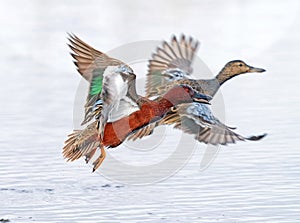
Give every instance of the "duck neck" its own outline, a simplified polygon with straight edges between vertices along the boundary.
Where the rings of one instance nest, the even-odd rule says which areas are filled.
[[[158,107],[157,105],[156,108],[152,111],[154,111],[154,115],[157,116],[161,117],[162,116],[172,107],[177,104],[173,104],[172,101],[173,100],[170,100],[164,97],[160,98],[159,98],[157,102],[158,103]]]
[[[217,80],[220,86],[233,77],[235,75],[230,74],[230,72],[225,68],[223,68],[216,77],[215,79]]]
[[[230,72],[224,68],[223,68],[215,78],[206,80],[200,80],[205,83],[201,87],[205,94],[207,94],[211,96],[212,97],[214,96],[220,87],[222,85],[227,81],[233,77],[234,76],[230,75]]]
[[[193,101],[190,94],[187,91],[186,87],[180,86],[175,86],[169,90],[167,91],[169,92],[165,93],[163,97],[161,97],[157,100],[155,101],[157,102],[159,106],[157,106],[161,111],[163,113],[167,112],[170,108],[176,105],[183,103],[190,103]]]

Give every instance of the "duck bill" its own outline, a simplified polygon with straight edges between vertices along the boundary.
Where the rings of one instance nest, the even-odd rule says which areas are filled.
[[[193,99],[194,103],[195,102],[206,104],[210,104],[210,102],[209,102],[212,98],[211,96],[199,93],[195,93]]]
[[[261,73],[266,71],[266,70],[262,68],[250,67],[250,68],[249,72],[254,73]]]

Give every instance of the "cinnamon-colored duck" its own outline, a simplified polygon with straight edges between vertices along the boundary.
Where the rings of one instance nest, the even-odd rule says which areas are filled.
[[[75,36],[70,36],[71,48],[74,52],[72,55],[80,73],[87,78],[90,74],[85,72],[92,72],[90,89],[86,105],[85,123],[95,117],[95,121],[89,125],[83,130],[75,130],[66,141],[63,150],[63,155],[68,161],[72,161],[84,156],[88,163],[100,146],[101,154],[94,162],[93,172],[99,167],[105,158],[105,148],[116,147],[122,143],[128,135],[142,127],[146,126],[151,123],[155,123],[161,119],[171,107],[184,103],[190,103],[194,101],[198,103],[208,103],[209,97],[196,91],[187,85],[177,85],[172,88],[162,96],[152,100],[137,95],[135,87],[135,75],[130,67],[124,63],[115,59],[111,58],[99,51],[95,50]]]
[[[208,103],[209,97],[199,93],[190,87],[185,85],[175,86],[168,91],[165,95],[154,100],[149,100],[141,98],[137,103],[141,106],[139,110],[134,112],[127,116],[113,122],[109,122],[105,123],[102,134],[100,136],[97,132],[97,128],[100,133],[99,123],[96,121],[89,125],[83,130],[76,130],[67,137],[69,137],[66,141],[63,150],[63,155],[68,161],[72,161],[84,156],[85,156],[87,163],[92,157],[99,146],[102,153],[93,164],[94,166],[93,171],[95,171],[101,164],[105,158],[105,148],[111,148],[116,147],[122,143],[126,138],[129,135],[140,128],[146,126],[151,123],[155,123],[161,119],[171,107],[183,103],[190,103],[195,100],[198,103]]]

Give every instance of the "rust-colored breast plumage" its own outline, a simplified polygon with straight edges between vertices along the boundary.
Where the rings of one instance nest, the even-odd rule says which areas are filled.
[[[104,137],[102,142],[104,146],[111,147],[115,147],[122,143],[126,138],[130,134],[134,131],[147,125],[153,121],[160,116],[161,111],[159,103],[148,101],[150,102],[145,103],[141,106],[140,110],[133,113],[128,116],[114,122],[110,122],[106,124],[104,133]]]

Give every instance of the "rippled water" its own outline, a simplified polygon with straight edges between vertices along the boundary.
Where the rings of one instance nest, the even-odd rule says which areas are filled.
[[[227,222],[300,222],[300,134],[299,73],[300,32],[299,7],[297,1],[242,1],[225,1],[212,1],[208,3],[193,1],[109,1],[78,1],[53,1],[1,2],[0,13],[1,32],[0,37],[0,54],[1,84],[0,91],[1,119],[0,142],[0,219],[18,222]],[[241,76],[225,84],[222,89],[226,111],[226,122],[230,125],[237,126],[240,133],[247,134],[267,132],[268,137],[259,142],[247,142],[221,148],[214,162],[205,171],[200,171],[200,164],[206,150],[204,144],[197,144],[194,153],[183,168],[174,175],[159,182],[136,186],[109,179],[98,173],[91,173],[91,166],[85,165],[83,159],[73,163],[66,163],[60,154],[64,139],[73,127],[73,103],[80,77],[75,71],[66,44],[66,32],[73,32],[103,51],[107,51],[132,41],[168,39],[171,34],[183,32],[194,36],[202,42],[198,55],[215,74],[228,60],[240,58],[251,64],[267,69],[266,73]],[[140,166],[164,159],[177,145],[181,132],[168,128],[163,130],[167,144],[163,144],[147,157],[145,151],[135,151],[126,144],[108,152],[113,156],[132,165]],[[151,175],[146,171],[142,179],[149,179]]]

